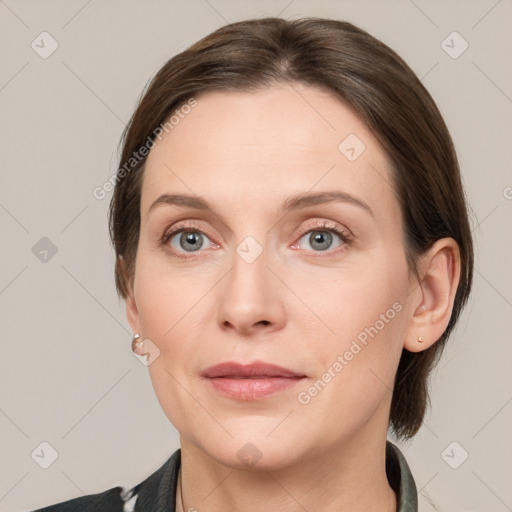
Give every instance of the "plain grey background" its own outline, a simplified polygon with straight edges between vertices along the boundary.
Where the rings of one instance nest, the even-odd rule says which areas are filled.
[[[99,201],[91,192],[117,170],[117,142],[145,84],[165,61],[193,42],[228,22],[269,15],[290,18],[316,16],[347,20],[363,28],[396,50],[419,76],[440,107],[454,139],[470,204],[476,247],[476,266],[473,296],[432,380],[432,410],[419,434],[411,442],[398,444],[408,459],[419,491],[430,496],[441,510],[453,512],[503,512],[512,510],[512,353],[510,332],[512,325],[512,115],[512,4],[511,0],[447,1],[406,0],[384,1],[271,1],[197,0],[185,1],[59,0],[0,0],[0,37],[3,52],[0,69],[1,169],[0,206],[1,239],[0,298],[2,356],[0,360],[0,511],[24,511],[119,485],[132,486],[146,478],[179,446],[177,433],[157,403],[147,370],[130,352],[131,333],[125,317],[124,303],[117,300],[113,277],[114,259],[107,232],[107,209],[111,194]],[[45,470],[40,465],[49,462],[53,448],[59,457]]]

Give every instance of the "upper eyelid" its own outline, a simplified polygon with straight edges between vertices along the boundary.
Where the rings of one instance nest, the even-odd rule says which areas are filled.
[[[172,229],[170,227],[164,231],[164,236],[171,234],[173,235],[180,231],[192,230],[196,230],[208,236],[208,231],[197,224],[199,222],[192,218],[191,220],[179,221],[173,224]],[[335,221],[327,220],[321,220],[319,224],[302,227],[299,231],[301,236],[305,233],[316,230],[338,230],[343,232],[347,232],[352,235],[351,231],[347,228]]]
[[[310,231],[316,231],[314,230],[321,231],[325,230],[328,231],[335,231],[346,232],[348,235],[353,236],[350,230],[339,223],[335,221],[327,220],[323,220],[318,224],[308,225],[300,229],[299,231],[301,234],[300,236]]]

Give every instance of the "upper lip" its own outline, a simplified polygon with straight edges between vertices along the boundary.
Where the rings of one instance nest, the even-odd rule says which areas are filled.
[[[305,375],[300,373],[295,372],[286,368],[269,363],[258,361],[245,365],[235,362],[228,361],[209,367],[202,372],[203,376],[208,378],[223,377],[237,377],[241,378],[260,377],[305,377]]]

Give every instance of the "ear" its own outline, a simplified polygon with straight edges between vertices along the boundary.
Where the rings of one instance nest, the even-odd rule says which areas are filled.
[[[452,313],[454,301],[460,277],[460,250],[455,240],[451,238],[444,238],[436,241],[430,249],[421,259],[419,272],[421,279],[413,293],[415,297],[413,304],[414,313],[412,315],[405,335],[404,348],[411,352],[420,352],[432,346],[442,335],[446,329]],[[424,341],[419,342],[418,337]]]
[[[121,273],[126,284],[126,291],[127,295],[125,300],[127,319],[133,333],[140,333],[140,326],[138,309],[136,303],[135,299],[134,286],[129,278],[128,273],[126,267],[126,262],[121,254],[118,257],[118,262]]]

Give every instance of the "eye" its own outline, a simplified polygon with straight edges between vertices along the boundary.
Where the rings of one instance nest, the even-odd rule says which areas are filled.
[[[313,252],[320,252],[327,251],[330,249],[335,249],[341,246],[350,244],[351,240],[350,234],[335,227],[327,227],[325,224],[314,229],[310,229],[299,239],[298,243],[291,247],[296,248],[301,248],[308,244]]]
[[[202,249],[210,247],[212,248],[219,247],[211,241],[203,232],[194,226],[189,225],[185,227],[178,225],[172,230],[164,235],[162,242],[165,245],[170,245],[171,249],[176,253],[189,253],[198,252]]]
[[[197,251],[203,247],[205,240],[208,240],[207,236],[197,231],[183,231],[177,234],[180,236],[172,237],[176,239],[171,240],[171,246],[175,249],[177,249],[176,245],[178,245],[187,252],[192,252]]]

